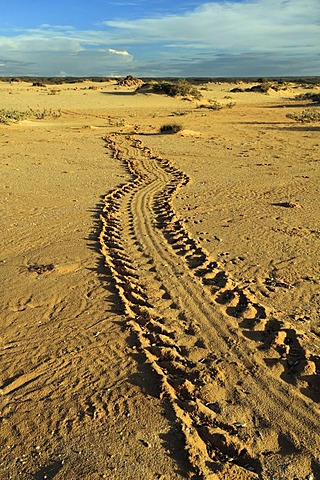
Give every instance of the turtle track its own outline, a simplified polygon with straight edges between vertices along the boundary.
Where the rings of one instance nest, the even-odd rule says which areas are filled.
[[[291,387],[304,372],[306,365],[310,365],[312,381],[318,373],[313,367],[313,359],[307,357],[293,329],[286,329],[280,322],[276,322],[245,287],[236,284],[221,267],[188,232],[174,210],[173,199],[177,191],[189,182],[188,177],[170,162],[156,155],[139,140],[129,135],[114,134],[105,138],[106,146],[114,159],[121,162],[130,175],[130,180],[105,196],[101,216],[102,228],[100,236],[101,251],[115,283],[129,327],[136,335],[140,349],[161,380],[163,395],[169,399],[184,433],[192,471],[196,478],[226,478],[226,470],[240,478],[265,478],[263,448],[257,441],[257,432],[261,433],[261,425],[279,437],[284,437],[298,451],[303,450],[304,438],[316,429],[316,412],[310,407],[306,413],[306,404],[297,387],[293,402]],[[251,412],[249,423],[231,422],[232,415],[222,415],[215,399],[215,389],[223,392],[230,409],[238,403]],[[276,350],[275,345],[283,350],[281,360],[282,371],[278,379],[269,373],[268,355]],[[259,399],[266,390],[268,394],[262,405]],[[310,461],[316,461],[312,452],[306,451]],[[283,374],[290,376],[290,382],[282,382]],[[291,411],[286,408],[290,397]],[[257,352],[256,343],[261,347]]]
[[[320,400],[319,391],[314,388],[320,379],[319,361],[318,357],[307,351],[299,341],[299,335],[290,325],[276,319],[255,297],[254,293],[248,286],[236,284],[230,277],[222,266],[217,261],[212,259],[199,242],[191,236],[175,212],[172,201],[179,188],[188,183],[188,177],[169,162],[159,159],[164,169],[173,175],[174,179],[166,185],[166,188],[155,197],[154,209],[158,222],[158,226],[176,254],[185,258],[187,266],[201,281],[204,286],[209,288],[215,302],[224,306],[225,313],[230,316],[239,319],[239,325],[245,332],[246,337],[260,343],[259,348],[270,353],[274,353],[283,367],[283,373],[282,378],[291,383],[295,383],[296,379],[305,378],[308,384],[309,390],[303,389],[305,393],[318,401]]]

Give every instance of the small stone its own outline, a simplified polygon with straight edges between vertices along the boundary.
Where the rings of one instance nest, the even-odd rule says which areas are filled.
[[[244,428],[248,425],[246,423],[236,422],[232,424],[234,425],[233,426],[240,428]]]
[[[287,335],[288,334],[284,331],[278,331],[274,338],[274,344],[279,345],[283,345]]]

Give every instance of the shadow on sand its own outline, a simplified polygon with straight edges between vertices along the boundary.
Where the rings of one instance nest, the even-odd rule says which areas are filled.
[[[132,96],[136,95],[137,92],[133,91],[135,92],[127,91],[129,92],[115,91],[113,92],[99,92],[104,95],[117,96]]]

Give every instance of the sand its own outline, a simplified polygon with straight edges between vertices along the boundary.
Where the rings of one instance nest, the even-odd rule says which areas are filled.
[[[237,105],[217,111],[196,107],[199,102],[147,93],[135,94],[134,89],[114,84],[87,82],[37,88],[26,82],[0,83],[1,108],[47,110],[43,119],[31,118],[7,125],[0,124],[1,160],[1,188],[0,279],[2,287],[0,320],[1,340],[0,397],[1,441],[0,476],[2,480],[157,479],[319,480],[320,476],[319,405],[320,394],[319,287],[320,216],[319,173],[319,124],[298,124],[285,115],[302,110],[305,106],[292,98],[305,90],[292,84],[287,90],[265,94],[256,92],[230,93],[235,84],[209,83],[202,91],[204,98]],[[183,129],[175,135],[159,135],[161,124],[180,123]]]

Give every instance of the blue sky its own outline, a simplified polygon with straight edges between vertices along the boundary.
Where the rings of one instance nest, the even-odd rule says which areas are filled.
[[[180,76],[251,76],[320,75],[320,0],[218,0],[205,2],[189,0],[85,0],[0,0],[0,75],[7,76],[29,75],[36,76],[121,76],[129,74],[140,76]]]

